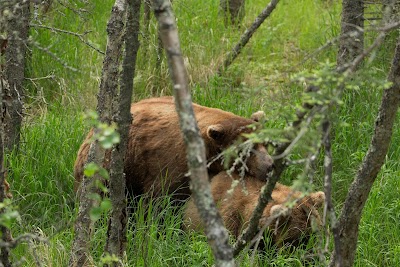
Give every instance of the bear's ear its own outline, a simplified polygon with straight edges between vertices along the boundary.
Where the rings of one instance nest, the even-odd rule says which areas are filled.
[[[250,119],[255,121],[256,122],[260,122],[265,121],[266,117],[265,112],[263,111],[258,111],[254,113],[253,113],[250,118]]]
[[[212,139],[218,142],[222,142],[225,136],[225,130],[222,125],[218,124],[214,125],[212,125],[207,128],[207,136]]]
[[[310,197],[314,204],[314,207],[318,208],[322,206],[325,201],[325,193],[321,191],[319,191],[310,194]]]

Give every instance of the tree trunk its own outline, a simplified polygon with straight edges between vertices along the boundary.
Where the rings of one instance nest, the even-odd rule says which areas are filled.
[[[329,266],[347,267],[353,266],[358,237],[358,230],[363,208],[367,199],[372,186],[384,162],[389,146],[393,130],[393,126],[400,101],[400,38],[399,38],[388,78],[393,84],[390,88],[385,90],[381,102],[378,115],[375,124],[375,129],[369,149],[355,178],[350,188],[338,222],[339,234],[339,247],[335,249]]]
[[[6,87],[3,93],[4,95],[3,100],[4,102],[3,111],[6,115],[4,117],[4,129],[5,133],[4,140],[4,146],[7,151],[11,151],[14,147],[18,147],[20,136],[20,132],[23,115],[23,100],[24,92],[23,88],[25,65],[25,58],[29,29],[30,10],[29,7],[30,2],[22,0],[14,0],[10,9],[11,14],[7,18],[6,26],[7,42],[7,46],[5,50],[5,78],[8,83],[8,88]]]
[[[109,123],[111,121],[113,113],[113,103],[118,87],[118,79],[123,36],[126,1],[122,0],[116,0],[111,12],[111,15],[107,25],[108,39],[106,53],[103,64],[102,77],[98,97],[97,112],[101,121]],[[102,179],[97,172],[92,178],[84,177],[81,186],[79,212],[75,222],[75,230],[69,266],[83,266],[92,265],[89,249],[89,245],[93,223],[89,215],[92,208],[97,204],[96,200],[91,196],[95,193],[98,193],[98,189],[95,185],[95,181]],[[103,163],[105,151],[100,146],[96,140],[90,147],[87,162],[93,162],[99,166]],[[94,129],[95,133],[98,129]]]
[[[0,66],[0,110],[1,114],[0,131],[0,202],[2,204],[7,197],[5,162],[4,157],[4,153],[13,149],[18,146],[20,138],[20,131],[22,120],[22,104],[25,63],[25,54],[28,37],[30,13],[29,6],[29,1],[19,1],[17,0],[6,3],[2,2],[0,8],[0,57],[1,57]],[[2,266],[8,267],[12,266],[9,256],[10,252],[8,247],[1,247],[0,260]],[[5,226],[0,226],[1,238],[4,242],[8,243],[12,241],[11,231]],[[1,208],[0,213],[5,212]]]
[[[125,50],[122,73],[120,83],[120,90],[118,108],[114,113],[118,115],[115,119],[118,126],[121,139],[119,144],[112,150],[111,156],[110,179],[110,196],[112,205],[111,216],[109,223],[106,247],[105,251],[112,255],[117,255],[121,260],[125,252],[127,240],[126,235],[127,214],[126,209],[126,184],[124,172],[124,158],[126,153],[128,142],[128,136],[132,118],[130,111],[131,101],[133,90],[133,80],[135,71],[136,59],[139,46],[138,36],[140,29],[140,12],[141,0],[127,0],[127,12],[125,36]]]
[[[225,23],[225,25],[236,25],[240,23],[243,19],[245,14],[245,0],[220,0],[220,7]]]
[[[3,203],[7,196],[7,191],[6,193],[7,188],[5,187],[6,183],[6,173],[4,165],[5,164],[4,155],[5,150],[4,143],[4,128],[3,117],[1,117],[0,126],[0,203]],[[0,262],[3,266],[7,267],[11,267],[12,265],[9,258],[9,248],[5,246],[1,248],[0,255]],[[11,230],[1,224],[0,226],[1,239],[6,243],[12,241]],[[5,80],[4,82],[0,77],[0,111],[3,107],[3,92]],[[0,209],[0,215],[3,215],[5,209]]]
[[[339,46],[337,60],[337,65],[342,66],[354,60],[358,55],[362,53],[364,45],[364,0],[343,0],[342,5],[341,30],[341,37],[339,42]]]
[[[188,86],[188,79],[180,47],[178,33],[174,17],[169,0],[153,0],[154,12],[159,24],[159,30],[161,39],[166,52],[173,84],[176,108],[178,113],[181,130],[183,134],[186,148],[189,169],[191,181],[190,185],[193,197],[205,226],[207,237],[215,258],[216,266],[234,266],[234,262],[232,253],[232,249],[229,244],[228,231],[224,228],[222,219],[219,215],[212,197],[206,165],[205,147],[194,115],[190,92]]]

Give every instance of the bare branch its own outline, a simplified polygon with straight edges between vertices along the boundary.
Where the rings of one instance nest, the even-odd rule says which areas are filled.
[[[328,217],[329,216],[330,223],[332,231],[334,236],[335,250],[339,247],[339,236],[337,220],[335,213],[334,206],[332,200],[332,179],[333,167],[331,145],[331,127],[330,123],[327,119],[322,122],[322,141],[325,151],[324,166],[325,170],[324,183],[325,203],[324,207],[323,220],[323,224],[325,228],[325,236],[327,238],[324,251],[328,251],[329,240]],[[338,261],[341,262],[341,259]]]
[[[8,242],[0,241],[0,247],[3,248],[14,248],[18,246],[20,244],[26,242],[32,242],[32,241],[44,243],[48,245],[49,245],[49,242],[47,238],[44,238],[34,234],[28,233],[26,233],[19,236]]]
[[[67,34],[74,36],[80,39],[80,41],[89,47],[93,49],[99,53],[103,55],[105,54],[104,51],[102,51],[86,40],[84,38],[87,34],[91,32],[92,31],[86,31],[83,33],[78,33],[65,30],[53,27],[43,25],[35,24],[31,23],[30,25],[31,27],[42,28],[50,30],[56,32]]]
[[[299,65],[304,63],[308,60],[313,57],[320,52],[337,43],[338,43],[338,41],[343,39],[354,38],[354,36],[360,31],[351,31],[330,40],[329,40],[324,44],[305,57]],[[369,32],[374,31],[378,32],[387,33],[400,27],[400,21],[396,21],[398,22],[393,22],[382,27],[371,27],[367,29],[359,29],[365,32]],[[376,45],[373,46],[376,47]]]
[[[239,41],[236,45],[232,50],[232,51],[228,53],[224,62],[219,68],[217,74],[221,75],[223,71],[225,71],[236,58],[240,53],[242,48],[246,45],[252,36],[259,27],[272,12],[275,8],[279,0],[271,0],[271,1],[267,6],[255,20],[251,26],[244,32]]]
[[[39,50],[44,52],[50,56],[63,66],[65,68],[70,70],[74,72],[76,72],[79,70],[75,68],[68,65],[65,61],[60,58],[55,54],[48,49],[49,48],[42,47],[39,43],[34,41],[30,41],[30,43],[36,47]]]

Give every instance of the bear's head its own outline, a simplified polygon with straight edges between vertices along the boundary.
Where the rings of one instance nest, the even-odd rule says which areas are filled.
[[[264,144],[254,144],[245,140],[247,139],[242,135],[254,131],[254,127],[250,127],[250,125],[255,125],[266,116],[263,111],[258,111],[251,116],[251,119],[229,120],[225,120],[207,127],[206,136],[206,141],[209,145],[209,150],[214,150],[211,154],[216,154],[220,153],[231,145],[239,143],[237,146],[240,159],[235,162],[235,159],[230,159],[229,166],[235,165],[237,170],[243,168],[249,176],[256,177],[258,180],[265,181],[269,172],[271,172],[273,168],[273,159],[269,154]],[[215,171],[218,172],[224,169],[219,168],[218,167]]]
[[[312,232],[318,228],[321,227],[322,223],[318,210],[323,204],[325,200],[325,192],[319,191],[310,194],[296,201],[293,207],[288,207],[284,204],[274,204],[269,210],[265,210],[263,217],[260,220],[260,227],[266,224],[268,218],[275,218],[269,226],[270,232],[271,230],[273,242],[279,247],[285,245],[291,245],[298,246],[299,244],[307,242]]]

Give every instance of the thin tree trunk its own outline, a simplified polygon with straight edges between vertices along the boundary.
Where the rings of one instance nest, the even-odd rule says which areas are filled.
[[[346,38],[341,38],[339,42],[339,46],[337,60],[337,65],[342,66],[352,61],[359,55],[362,53],[364,46],[364,0],[343,0],[342,6],[341,29],[341,36],[346,36]]]
[[[207,237],[215,258],[216,266],[234,266],[234,262],[227,230],[224,228],[222,219],[218,213],[217,209],[212,197],[211,192],[206,165],[205,147],[194,115],[190,92],[188,86],[188,79],[180,47],[178,33],[174,17],[169,0],[153,0],[154,12],[159,24],[159,30],[163,45],[166,52],[173,84],[176,108],[178,113],[181,130],[184,136],[191,181],[190,186],[194,200],[204,223]]]
[[[328,251],[329,239],[329,234],[328,219],[329,217],[332,232],[334,237],[335,251],[339,246],[339,237],[338,224],[337,219],[332,200],[332,184],[333,164],[332,159],[333,161],[331,146],[331,138],[332,134],[331,129],[331,123],[327,117],[322,123],[322,144],[324,148],[324,167],[325,171],[324,180],[324,185],[325,201],[323,219],[323,223],[325,230],[327,240],[325,249]]]
[[[6,179],[6,173],[4,165],[5,164],[4,155],[5,148],[4,145],[4,128],[3,117],[1,117],[0,126],[0,203],[3,203],[7,196],[7,191],[6,193],[7,188],[5,186],[6,182],[5,177]],[[9,247],[6,246],[1,248],[0,255],[0,262],[3,266],[8,267],[12,266],[11,262],[9,258],[10,250],[9,252]],[[8,228],[4,226],[0,226],[1,240],[8,244],[12,239],[11,232]],[[3,108],[3,90],[5,86],[5,82],[0,77],[0,112]],[[4,209],[0,209],[0,215],[4,214]]]
[[[245,0],[220,0],[220,8],[222,12],[223,18],[224,16],[225,25],[236,25],[240,23],[243,19],[245,14]]]
[[[151,12],[151,0],[144,0],[143,3],[143,27],[142,25],[143,31],[143,43],[142,50],[143,58],[147,59],[149,55],[150,35],[150,31],[149,26],[150,28]]]
[[[103,64],[102,78],[98,97],[97,112],[101,121],[109,123],[111,121],[113,113],[113,103],[118,87],[119,70],[123,36],[126,1],[122,0],[116,0],[111,12],[111,15],[107,25],[108,39],[106,53]],[[92,197],[93,193],[99,193],[98,189],[95,185],[95,180],[102,180],[97,172],[92,178],[84,177],[81,185],[80,202],[78,215],[75,222],[75,230],[69,266],[86,266],[92,264],[89,250],[89,246],[93,224],[90,216],[90,212],[93,207],[97,205],[97,201]],[[103,163],[105,151],[100,146],[96,140],[90,147],[87,162],[93,162],[99,166]],[[94,129],[96,134],[97,129]]]
[[[218,71],[218,75],[221,75],[232,63],[240,53],[242,49],[248,42],[252,36],[259,27],[272,12],[275,8],[279,0],[271,0],[271,1],[267,6],[255,20],[251,26],[247,29],[241,37],[239,41],[232,50],[227,55],[223,63],[219,68]]]
[[[5,52],[5,58],[6,62],[5,67],[5,78],[8,83],[8,88],[5,87],[3,100],[4,100],[3,112],[5,112],[4,121],[4,129],[5,133],[4,140],[4,144],[7,151],[11,151],[14,147],[18,147],[20,138],[20,132],[23,116],[22,112],[23,106],[23,100],[24,92],[23,88],[25,65],[25,57],[29,30],[30,8],[29,9],[30,2],[22,0],[14,0],[10,9],[11,13],[7,19],[6,28],[7,38],[8,40]]]
[[[254,210],[247,226],[238,238],[233,247],[234,249],[234,256],[236,256],[246,247],[256,234],[258,230],[259,221],[267,204],[272,200],[272,192],[281,175],[287,166],[286,161],[287,150],[290,146],[293,140],[288,140],[288,141],[280,144],[276,149],[272,157],[274,160],[274,169],[272,174],[268,177],[266,185],[263,186],[261,190],[257,205]],[[296,136],[301,129],[302,122],[311,114],[313,109],[317,109],[320,107],[304,103],[301,110],[296,113],[297,119],[292,124],[292,129],[291,136]],[[319,89],[311,85],[306,91],[317,91]]]
[[[141,0],[127,0],[127,12],[125,36],[125,50],[122,73],[120,83],[120,89],[118,110],[114,111],[117,115],[115,120],[118,126],[121,139],[119,144],[112,150],[111,156],[110,179],[110,195],[112,206],[111,215],[109,223],[106,247],[105,251],[112,255],[117,255],[121,260],[126,250],[127,239],[126,234],[127,217],[126,206],[126,184],[124,170],[124,158],[126,153],[128,142],[128,136],[132,118],[130,111],[131,101],[133,90],[133,80],[135,71],[136,59],[139,46],[138,36],[140,29],[140,12]]]
[[[353,265],[358,237],[359,224],[361,217],[363,208],[365,204],[372,186],[384,162],[389,146],[392,135],[394,122],[400,101],[400,38],[396,44],[396,49],[391,68],[388,78],[393,84],[390,88],[385,90],[381,102],[378,115],[375,124],[375,129],[369,149],[355,178],[350,188],[339,219],[339,247],[334,252],[329,266],[349,267]]]
[[[268,177],[267,184],[261,188],[260,194],[257,205],[253,212],[248,225],[238,238],[233,247],[234,249],[234,256],[236,256],[247,246],[249,242],[256,234],[258,230],[259,222],[266,206],[272,199],[272,192],[282,173],[286,167],[286,162],[285,158],[281,158],[274,161],[274,170],[272,176]],[[274,155],[279,155],[283,153],[289,145],[291,143],[289,142],[280,145],[276,150]]]
[[[30,13],[29,10],[29,1],[12,1],[10,4],[2,5],[6,3],[1,3],[1,23],[0,34],[6,33],[6,38],[1,38],[1,57],[5,56],[5,66],[0,66],[0,110],[1,114],[0,131],[0,204],[7,198],[6,177],[4,154],[6,151],[10,151],[19,145],[21,124],[22,122],[22,108],[23,86],[25,66],[25,54],[28,37]],[[6,246],[1,248],[0,255],[0,261],[3,266],[8,267],[13,266],[9,258],[10,254],[10,248]],[[0,226],[1,238],[4,242],[9,243],[13,240],[10,229],[5,226]],[[1,208],[0,213],[5,212]],[[7,9],[9,12],[3,12]],[[8,13],[8,16],[3,16]]]

